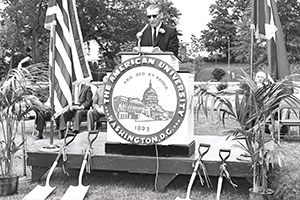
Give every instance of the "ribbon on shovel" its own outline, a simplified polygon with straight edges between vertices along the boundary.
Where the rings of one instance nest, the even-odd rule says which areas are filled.
[[[66,169],[67,156],[66,150],[69,144],[75,139],[76,135],[77,134],[71,134],[69,133],[65,135],[64,140],[64,144],[62,148],[61,147],[61,152],[63,157],[63,161],[62,165],[63,173],[67,175],[68,177],[69,175],[69,174]]]
[[[209,188],[212,185],[205,167],[203,162],[202,161],[203,156],[208,152],[210,148],[210,144],[208,144],[200,143],[198,148],[199,156],[195,163],[194,161],[192,164],[193,168],[192,176],[191,177],[188,185],[186,197],[184,199],[177,196],[175,200],[190,200],[190,192],[191,192],[194,180],[197,174],[198,173],[200,180],[200,181],[203,186],[205,181],[206,182]],[[203,179],[201,175],[200,174],[200,167],[202,171],[205,178]]]
[[[236,189],[237,185],[232,181],[229,173],[227,169],[227,166],[226,161],[229,157],[231,153],[231,149],[220,149],[219,152],[219,157],[221,158],[221,162],[219,170],[219,176],[217,190],[217,200],[220,200],[221,191],[222,189],[223,177],[224,177],[230,182],[234,189]]]
[[[85,155],[88,150],[86,168],[86,171],[87,173],[91,173],[92,165],[91,159],[94,155],[94,149],[92,147],[88,147],[82,151],[82,155]]]
[[[227,168],[227,164],[226,163],[222,163],[220,166],[220,174],[222,174],[222,176],[226,178],[229,183],[231,184],[234,189],[235,189],[239,186],[233,182],[231,178]]]
[[[86,170],[87,173],[91,173],[92,165],[92,159],[90,159],[94,156],[94,152],[95,152],[93,147],[92,146],[92,145],[97,138],[99,133],[98,131],[91,131],[88,133],[88,137],[89,145],[88,144],[87,148],[83,149],[83,153],[81,154],[85,155],[87,152],[87,157]],[[93,139],[92,137],[91,139],[92,135],[94,135]]]
[[[199,175],[200,182],[203,187],[204,183],[206,183],[208,188],[212,187],[212,184],[208,174],[206,168],[204,164],[200,158],[199,159],[200,161],[198,170],[197,171],[198,177]],[[204,180],[202,177],[200,173],[200,171],[202,171],[204,178]]]
[[[69,174],[66,169],[67,156],[66,151],[66,147],[63,147],[62,149],[63,163],[62,165],[63,173],[67,175],[68,177],[69,175]]]

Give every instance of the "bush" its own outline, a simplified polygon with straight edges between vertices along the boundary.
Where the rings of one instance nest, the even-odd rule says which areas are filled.
[[[226,72],[222,69],[218,68],[215,68],[212,73],[213,79],[217,80],[215,81],[219,81],[225,76]]]
[[[240,87],[238,91],[236,91],[240,94],[242,94],[249,93],[250,89],[250,87],[244,82],[242,82],[239,87]]]

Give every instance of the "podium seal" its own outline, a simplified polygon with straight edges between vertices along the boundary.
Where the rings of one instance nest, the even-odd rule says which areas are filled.
[[[115,68],[109,77],[104,89],[104,109],[106,113],[108,123],[118,136],[131,143],[139,145],[152,145],[163,141],[169,138],[176,132],[183,122],[186,113],[187,105],[187,94],[182,80],[176,71],[167,63],[157,58],[146,56],[134,57],[125,61]]]

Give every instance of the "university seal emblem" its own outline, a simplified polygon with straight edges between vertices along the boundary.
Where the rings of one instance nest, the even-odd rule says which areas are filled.
[[[176,71],[167,63],[159,59],[146,56],[140,56],[127,60],[115,68],[109,77],[107,83],[104,88],[104,107],[106,114],[108,123],[114,131],[117,134],[128,142],[140,145],[151,145],[162,142],[172,136],[177,130],[183,122],[186,112],[187,102],[186,91],[182,80]]]

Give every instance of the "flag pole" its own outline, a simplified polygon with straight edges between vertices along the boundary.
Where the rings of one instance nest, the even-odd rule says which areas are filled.
[[[250,52],[250,76],[252,80],[253,78],[253,65],[254,49],[254,27],[250,27],[251,31],[251,45],[250,49],[251,47]]]
[[[271,67],[272,61],[271,45],[271,41],[270,39],[266,39],[267,41],[267,56],[268,60],[267,58],[268,62],[268,73],[273,79],[273,75],[272,77],[273,74],[271,74],[272,72],[272,65]],[[264,1],[265,15],[265,20],[266,22],[270,22],[270,17],[267,3],[268,2]]]
[[[50,52],[52,52],[51,57],[51,59],[49,63],[50,65],[49,70],[50,68],[50,103],[52,111],[52,113],[55,113],[54,104],[54,87],[55,69],[55,51],[56,33],[56,20],[54,19],[51,24],[50,39]],[[59,150],[59,146],[58,145],[54,145],[53,137],[54,127],[54,119],[55,118],[51,117],[50,124],[50,145],[48,146],[43,147],[43,150],[52,151],[57,151]]]
[[[255,27],[257,24],[256,19],[257,5],[255,1],[256,0],[251,0],[251,16],[250,33],[251,40],[250,49],[250,76],[252,80],[253,78],[253,68],[254,68],[253,64],[254,54],[254,33],[256,28]]]
[[[51,33],[52,37],[51,50],[52,54],[51,63],[51,68],[50,66],[51,74],[50,72],[51,78],[51,91],[50,89],[51,94],[50,97],[52,98],[50,99],[51,103],[52,112],[53,114],[55,110],[54,107],[54,86],[55,68],[55,51],[56,33],[56,21],[55,18],[52,24],[52,28]],[[53,146],[53,140],[54,124],[52,118],[50,121],[50,146]]]
[[[231,79],[230,66],[230,40],[229,36],[227,36],[228,44],[228,66],[226,67],[228,67],[227,71],[228,77],[228,83]]]

